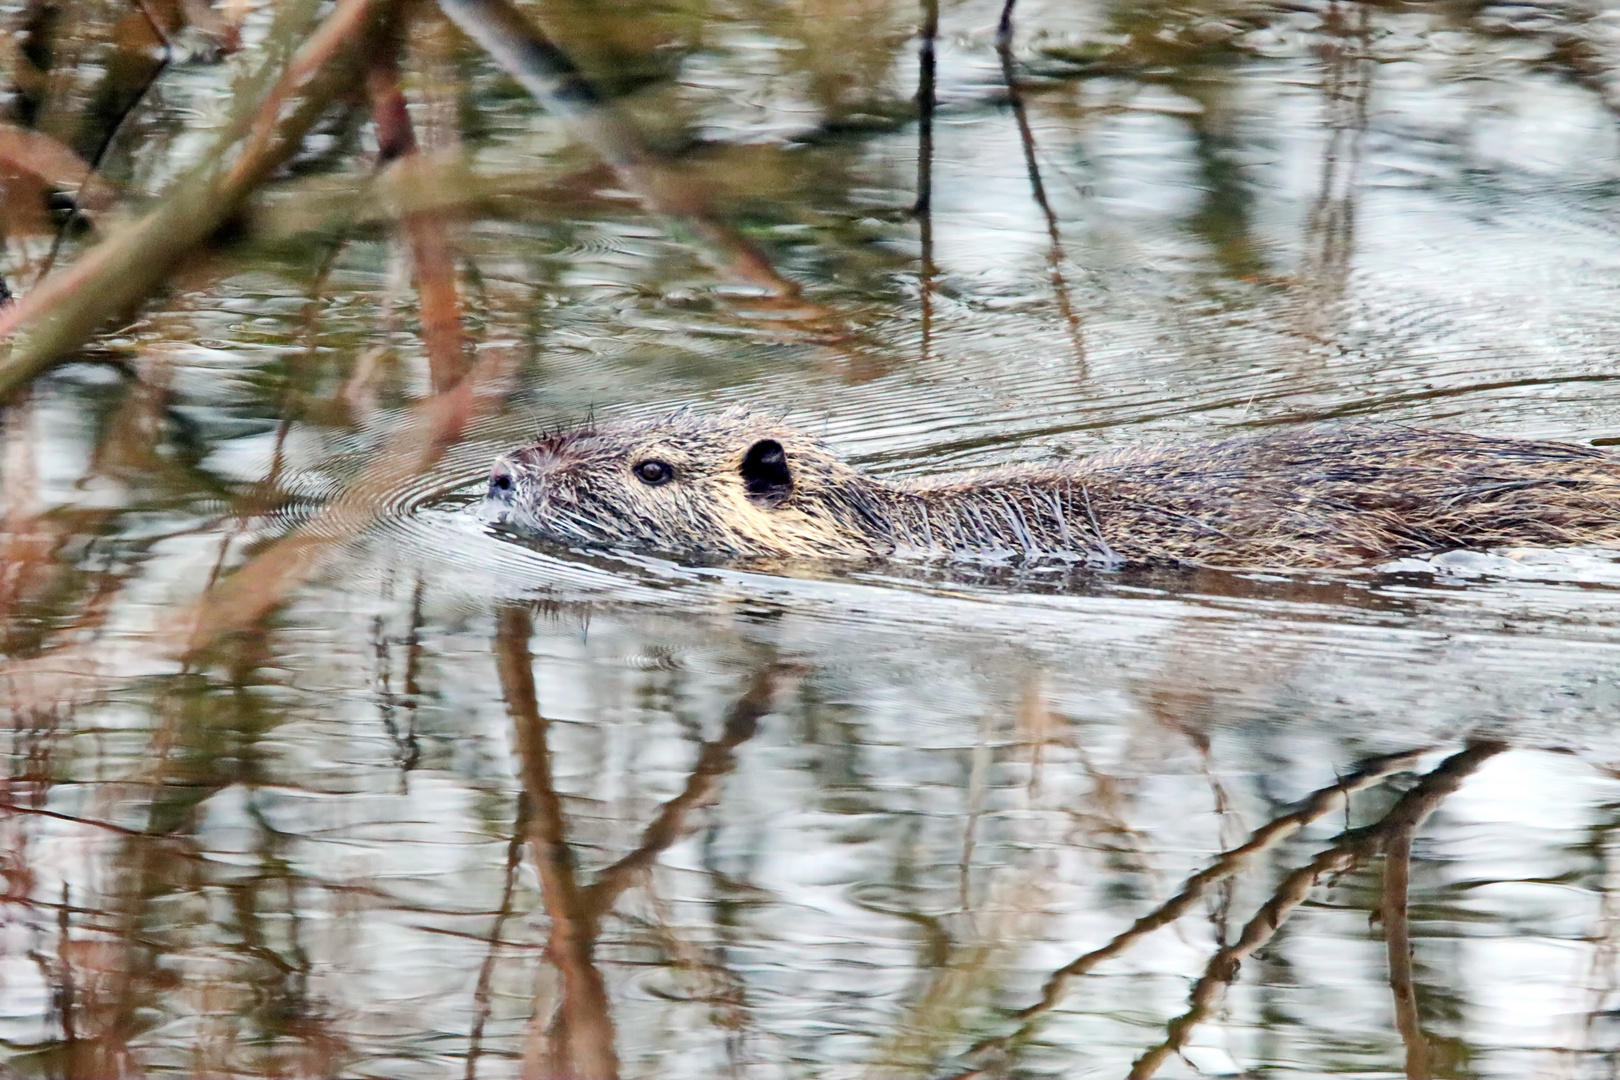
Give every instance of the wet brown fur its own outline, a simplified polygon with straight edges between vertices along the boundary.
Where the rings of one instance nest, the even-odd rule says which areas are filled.
[[[1067,556],[1103,564],[1144,563],[1276,568],[1354,565],[1447,549],[1620,543],[1620,458],[1592,447],[1426,430],[1391,424],[1322,425],[1203,443],[1155,444],[1105,452],[1078,462],[990,469],[947,477],[891,482],[870,477],[846,464],[823,442],[768,416],[736,410],[710,415],[681,412],[658,420],[605,424],[549,437],[500,459],[495,471],[510,478],[506,490],[491,490],[511,527],[557,540],[649,549],[693,557],[861,558],[897,554]],[[784,450],[792,489],[772,500],[749,495],[742,472],[747,453],[762,440],[775,440]],[[636,479],[631,466],[650,458],[669,462],[676,475],[653,488]]]

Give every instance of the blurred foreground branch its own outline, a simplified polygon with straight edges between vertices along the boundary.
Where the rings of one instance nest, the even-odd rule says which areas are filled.
[[[248,121],[245,131],[234,126],[205,157],[203,164],[180,180],[154,211],[121,229],[66,270],[53,275],[17,303],[0,312],[0,342],[11,340],[11,351],[0,359],[0,401],[84,342],[108,321],[124,316],[166,281],[182,260],[202,246],[239,211],[243,202],[274,169],[295,152],[306,132],[357,73],[350,61],[384,0],[340,0],[334,10],[311,34],[311,24],[289,25],[281,31],[286,41],[306,39]]]
[[[632,121],[599,94],[562,51],[505,0],[440,0],[440,7],[453,22],[484,48],[502,67],[609,165],[621,180],[649,208],[672,219],[691,231],[713,253],[721,270],[734,279],[774,297],[793,301],[800,288],[777,272],[765,255],[716,214],[700,189],[651,150]],[[806,316],[820,312],[802,305]]]
[[[461,302],[456,279],[454,256],[443,216],[420,212],[403,214],[400,223],[409,247],[418,297],[423,347],[427,353],[434,391],[442,392],[454,386],[465,372],[467,345],[461,315]],[[420,160],[419,147],[400,81],[398,35],[390,35],[373,50],[365,79],[379,146],[379,164],[386,167],[413,166]]]
[[[497,406],[513,365],[513,358],[503,350],[492,350],[452,389],[421,402],[412,415],[376,453],[361,474],[307,523],[261,551],[181,615],[180,630],[190,620],[186,652],[197,652],[225,632],[255,624],[286,600],[291,591],[316,573],[381,514],[407,481],[424,473],[460,438],[474,419]]]
[[[388,509],[409,480],[427,471],[476,419],[500,407],[516,360],[507,350],[489,350],[454,388],[419,402],[373,456],[361,474],[307,522],[262,549],[195,600],[182,607],[143,639],[147,664],[177,658],[186,663],[228,633],[250,630],[287,600],[292,591],[315,575]],[[115,661],[130,662],[93,639],[0,666],[0,687],[13,710],[52,709],[96,698],[129,676],[112,668]]]

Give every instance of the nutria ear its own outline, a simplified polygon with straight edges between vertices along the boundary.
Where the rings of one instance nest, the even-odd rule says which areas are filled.
[[[740,468],[748,498],[756,505],[766,509],[774,509],[792,494],[793,480],[781,443],[770,439],[757,441],[749,450],[742,461]]]

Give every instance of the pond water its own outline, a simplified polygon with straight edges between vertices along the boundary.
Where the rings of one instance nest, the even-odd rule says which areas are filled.
[[[1022,2],[1015,11],[1010,92],[995,37],[1000,4],[966,0],[941,10],[929,155],[920,161],[918,9],[903,3],[540,3],[528,8],[805,294],[797,309],[726,284],[682,227],[647,213],[562,128],[429,10],[407,27],[403,78],[419,139],[437,169],[414,194],[375,195],[368,128],[329,124],[255,198],[231,248],[189,265],[140,317],[14,399],[4,425],[4,801],[0,819],[0,1071],[17,1076],[661,1077],[1620,1077],[1620,555],[1599,550],[1454,553],[1375,568],[1300,574],[789,568],[780,574],[521,545],[490,530],[475,497],[492,457],[549,425],[690,406],[778,409],[877,473],[913,475],[1320,419],[1370,418],[1581,442],[1619,440],[1620,21],[1603,5]],[[133,206],[156,198],[205,144],[291,4],[217,8],[241,30],[240,52],[180,54],[118,129],[102,168]],[[74,147],[97,91],[131,54],[124,8],[76,0],[58,10],[65,59],[30,123]],[[407,244],[390,226],[409,197],[446,226],[470,349],[465,373],[429,363]],[[11,204],[3,274],[24,295],[47,257],[51,231]],[[42,4],[0,6],[9,26],[36,25]]]

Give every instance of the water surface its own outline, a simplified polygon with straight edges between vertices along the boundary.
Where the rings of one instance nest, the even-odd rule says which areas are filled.
[[[492,456],[555,422],[741,403],[786,412],[877,473],[906,476],[1319,419],[1370,418],[1581,442],[1620,439],[1620,253],[1613,15],[1576,6],[1019,4],[1009,89],[994,37],[1000,6],[970,0],[942,11],[926,224],[919,219],[918,12],[908,5],[544,2],[530,8],[830,318],[793,318],[722,282],[679,228],[647,214],[462,38],[424,12],[406,38],[405,86],[422,142],[466,172],[440,188],[472,347],[459,391],[429,362],[396,210],[362,199],[369,129],[329,132],[255,201],[237,244],[8,410],[4,427],[5,803],[0,813],[0,1068],[18,1076],[662,1077],[1258,1076],[1609,1077],[1620,1075],[1620,685],[1620,561],[1603,551],[1460,553],[1347,572],[1045,574],[1008,566],[958,574],[879,566],[772,574],[517,545],[488,529],[471,498]],[[155,197],[184,163],[276,11],[241,7],[242,52],[173,63],[120,128],[103,169],[134,198]],[[120,55],[111,8],[64,7],[76,52],[30,123],[68,143]],[[50,225],[8,212],[5,277],[22,292],[47,256]]]

